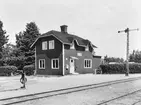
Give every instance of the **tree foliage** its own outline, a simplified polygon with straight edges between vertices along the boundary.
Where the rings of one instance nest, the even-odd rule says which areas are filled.
[[[110,57],[109,58],[106,54],[106,56],[104,56],[104,61],[107,63],[113,62],[122,63],[124,62],[124,59],[122,58]]]
[[[129,61],[132,62],[141,63],[141,51],[136,50],[136,52],[134,49],[133,51],[130,55],[129,57]]]
[[[2,50],[3,50],[2,55],[3,53],[3,58],[9,58],[14,56],[14,53],[13,53],[16,48],[16,46],[10,43],[6,44],[5,44]]]
[[[6,35],[6,32],[3,28],[3,23],[4,22],[0,21],[0,59],[1,59],[3,55],[2,54],[4,45],[8,42],[8,35]]]
[[[30,56],[34,54],[33,49],[30,49],[30,47],[37,37],[40,35],[39,30],[36,24],[34,23],[36,22],[29,22],[31,23],[27,23],[25,31],[21,32],[20,31],[17,35],[16,33],[16,45],[21,54],[21,55]]]
[[[15,48],[14,53],[16,57],[21,57],[19,56],[23,57],[23,55],[26,59],[25,63],[23,64],[27,64],[29,65],[34,63],[34,61],[35,57],[33,57],[34,55],[34,49],[31,49],[30,47],[39,35],[40,35],[39,30],[36,24],[34,23],[36,22],[29,22],[31,23],[27,23],[26,26],[25,30],[16,34],[16,50]]]

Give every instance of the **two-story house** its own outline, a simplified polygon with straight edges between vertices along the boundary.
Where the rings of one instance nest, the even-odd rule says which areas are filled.
[[[99,65],[101,60],[101,56],[94,56],[94,48],[98,48],[97,47],[93,45],[90,41],[79,37],[75,35],[69,34],[67,31],[67,27],[66,25],[62,25],[61,28],[61,32],[52,30],[44,34],[43,34],[39,37],[36,40],[31,46],[31,48],[35,48],[35,70],[37,75],[63,75],[77,73],[93,73],[95,68],[96,69]]]

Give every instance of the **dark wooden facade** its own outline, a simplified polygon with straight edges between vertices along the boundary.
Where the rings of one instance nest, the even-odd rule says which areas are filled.
[[[36,65],[37,71],[36,73],[40,75],[62,75],[62,68],[63,70],[62,66],[63,66],[61,62],[62,62],[62,43],[58,40],[52,36],[47,36],[49,37],[42,38],[37,42],[36,47]],[[49,49],[45,50],[42,50],[42,42],[45,41],[51,41],[49,40],[54,40],[55,44],[55,48],[50,50]],[[51,59],[52,59],[55,58],[59,58],[59,69],[52,69],[51,66]],[[39,69],[39,59],[45,59],[45,69]]]
[[[35,66],[36,70],[35,70],[37,75],[64,75],[76,73],[84,74],[85,73],[93,73],[96,68],[100,65],[101,60],[101,56],[94,56],[92,53],[94,49],[92,45],[89,41],[73,35],[67,33],[55,31],[49,31],[48,33],[43,36],[39,37],[32,46],[33,47],[35,48]],[[46,41],[48,42],[52,40],[54,40],[54,49],[52,49],[42,50],[42,42]],[[52,69],[52,64],[51,60],[53,59],[55,58],[59,59],[59,68],[57,69]],[[45,61],[45,67],[44,69],[40,69],[39,66],[39,61],[40,59],[44,59]],[[91,67],[89,68],[84,67],[86,58],[87,60],[91,60]],[[49,44],[47,44],[47,49],[49,46]],[[87,47],[87,51],[86,49]]]

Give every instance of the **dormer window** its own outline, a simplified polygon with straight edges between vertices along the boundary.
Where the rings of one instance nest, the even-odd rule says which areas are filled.
[[[86,48],[85,46],[85,51],[89,51],[89,47],[88,44]]]
[[[54,40],[50,40],[52,41],[49,41],[49,49],[54,49]]]
[[[43,41],[42,44],[42,50],[47,50],[47,41]]]
[[[75,49],[74,45],[74,41],[70,47],[70,49]]]

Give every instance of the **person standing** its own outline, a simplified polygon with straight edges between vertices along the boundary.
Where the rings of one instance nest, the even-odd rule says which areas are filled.
[[[20,88],[26,88],[25,85],[25,84],[27,80],[27,78],[25,76],[24,69],[21,73],[21,75],[20,82],[24,85]]]

